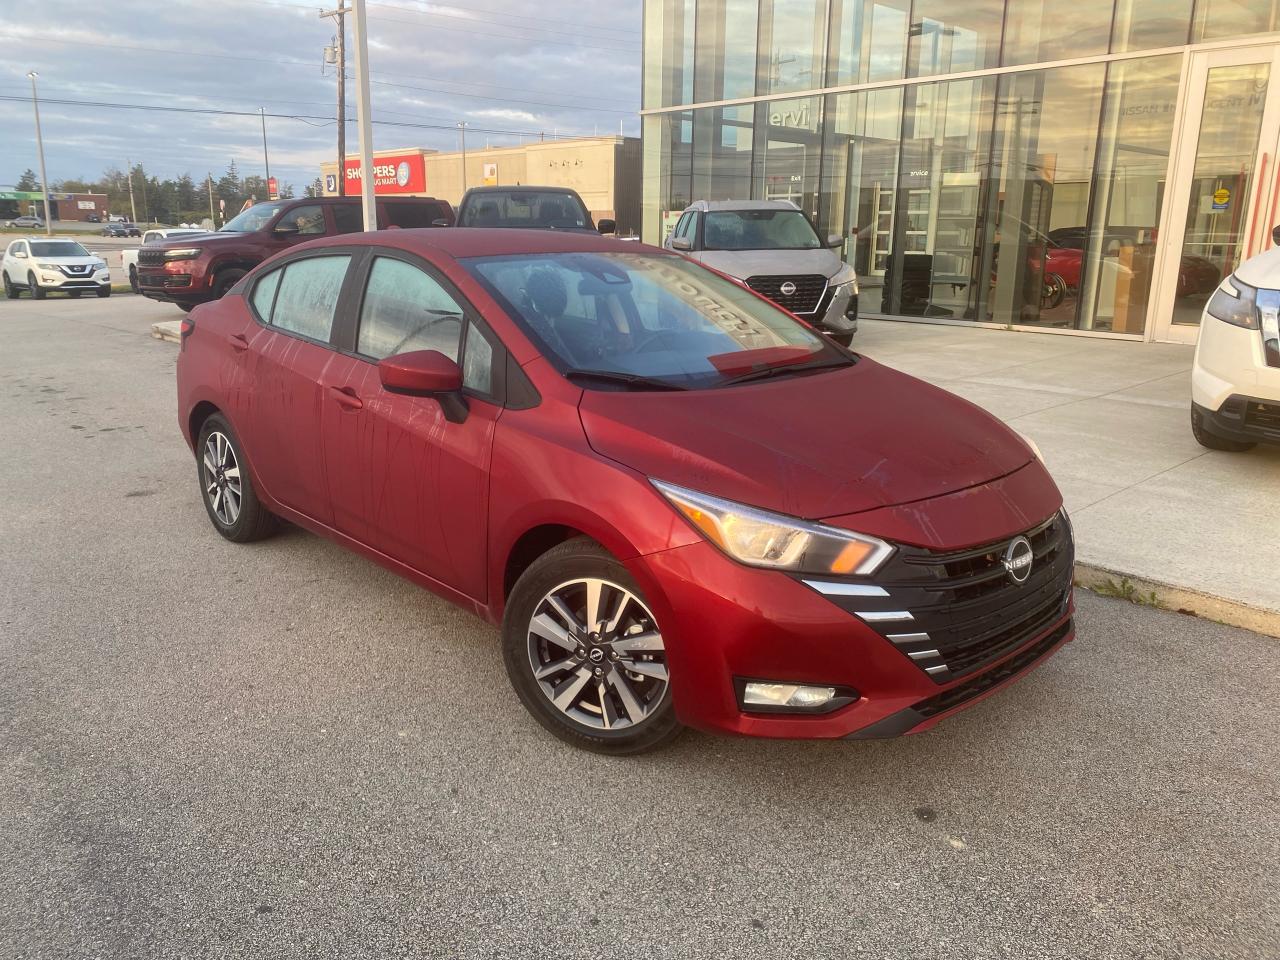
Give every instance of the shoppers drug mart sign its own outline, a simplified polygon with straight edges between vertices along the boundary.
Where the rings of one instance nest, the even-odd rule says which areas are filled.
[[[422,154],[411,154],[377,157],[373,159],[375,194],[401,194],[422,193],[426,191],[425,168]],[[358,158],[347,158],[345,164],[347,195],[356,195],[360,192],[361,180],[360,162]]]

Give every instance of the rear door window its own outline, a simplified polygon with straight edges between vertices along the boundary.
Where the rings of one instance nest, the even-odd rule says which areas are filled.
[[[337,304],[350,260],[349,255],[311,257],[293,262],[283,268],[270,321],[272,325],[303,337],[324,343],[329,343]]]

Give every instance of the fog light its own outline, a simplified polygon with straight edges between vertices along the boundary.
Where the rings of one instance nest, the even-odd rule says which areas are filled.
[[[810,709],[822,706],[830,702],[837,695],[834,687],[809,686],[792,684],[749,682],[745,685],[743,700],[744,706],[760,706]]]

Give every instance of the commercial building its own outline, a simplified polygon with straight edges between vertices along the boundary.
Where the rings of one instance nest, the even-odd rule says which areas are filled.
[[[50,192],[50,217],[55,221],[87,221],[96,215],[101,222],[106,222],[108,214],[108,198],[106,194]],[[0,190],[0,216],[9,217],[28,214],[44,217],[43,194],[38,191]]]
[[[506,147],[484,147],[463,152],[442,152],[418,147],[375,152],[375,189],[378,194],[433,196],[457,204],[468,187],[487,185],[563,186],[577,191],[595,219],[616,219],[620,235],[637,234],[640,226],[640,139],[615,136],[584,138],[559,138]],[[321,164],[321,177],[325,196],[338,194],[337,165],[333,162]],[[346,157],[347,195],[360,193],[359,157]]]
[[[793,200],[826,232],[840,235],[844,257],[861,275],[863,315],[996,325],[1191,343],[1205,298],[1240,260],[1269,246],[1280,202],[1280,0],[645,0],[643,114],[644,180],[642,237],[656,243],[692,199],[783,198]]]

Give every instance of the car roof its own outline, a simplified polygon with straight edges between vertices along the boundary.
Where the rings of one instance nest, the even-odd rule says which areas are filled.
[[[430,258],[439,254],[455,259],[472,257],[546,253],[593,252],[645,253],[672,256],[666,250],[632,241],[625,241],[581,231],[509,228],[454,227],[383,230],[369,233],[338,235],[308,242],[293,249],[352,245],[383,246],[415,253]]]
[[[521,192],[519,193],[542,192],[567,193],[577,193],[572,188],[567,187],[540,185],[487,185],[469,188],[466,193],[472,194]]]
[[[685,211],[720,211],[773,209],[780,210],[799,210],[798,206],[790,200],[731,200],[715,201],[697,200],[688,206]]]

